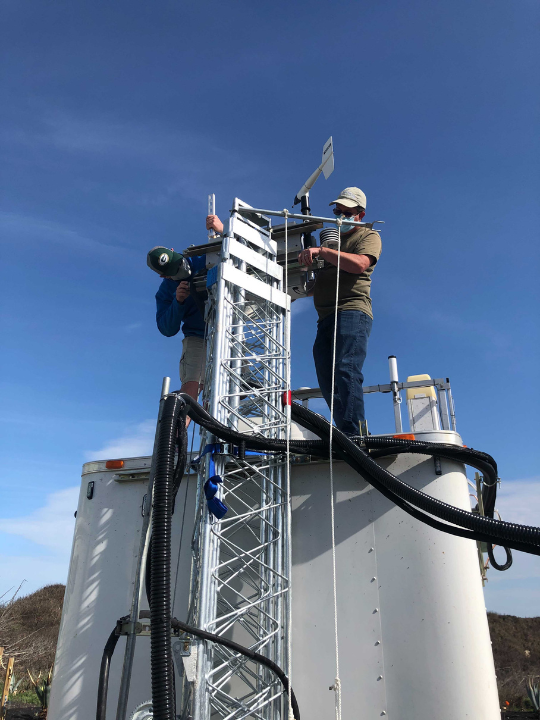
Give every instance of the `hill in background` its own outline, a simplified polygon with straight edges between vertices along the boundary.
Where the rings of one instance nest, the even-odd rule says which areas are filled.
[[[64,596],[65,586],[60,583],[44,587],[29,595],[0,603],[0,647],[4,647],[2,672],[0,678],[0,685],[3,685],[5,669],[8,657],[13,656],[15,660],[14,667],[14,675],[16,680],[23,678],[19,691],[30,690],[31,685],[27,670],[35,677],[40,673],[46,674],[54,662],[55,653]]]
[[[65,585],[48,585],[29,595],[0,605],[0,646],[4,646],[4,659],[12,654],[15,658],[15,674],[17,678],[25,676],[28,669],[34,676],[41,672],[46,673],[53,663],[61,615]],[[488,617],[495,661],[501,707],[506,700],[514,707],[527,707],[525,686],[528,676],[540,676],[540,617],[526,618],[488,613]],[[478,678],[481,683],[482,669],[478,667]]]
[[[512,706],[525,707],[526,689],[527,676],[536,676],[535,682],[539,682],[540,670],[540,617],[526,618],[488,613],[488,618],[496,668],[499,697],[502,703],[507,700]]]

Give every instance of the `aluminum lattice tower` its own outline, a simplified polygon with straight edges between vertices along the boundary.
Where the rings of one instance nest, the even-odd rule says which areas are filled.
[[[222,453],[214,454],[215,472],[223,478],[219,496],[229,510],[219,522],[208,512],[203,487],[210,470],[211,454],[204,456],[199,472],[197,514],[193,544],[190,621],[210,632],[224,635],[269,657],[287,672],[287,608],[290,568],[288,562],[286,455],[246,455],[243,460],[227,445]],[[236,198],[227,236],[223,238],[220,261],[208,274],[207,363],[203,403],[214,418],[240,431],[258,433],[269,438],[286,438],[288,414],[282,403],[285,392],[290,388],[290,299],[284,290],[283,269],[277,262],[277,245],[268,231],[236,212],[247,205]],[[221,646],[199,641],[197,648],[197,681],[192,684],[184,681],[183,717],[192,716],[194,720],[256,718],[277,720],[287,716],[287,697],[274,673]],[[204,432],[202,447],[216,441],[208,432]]]

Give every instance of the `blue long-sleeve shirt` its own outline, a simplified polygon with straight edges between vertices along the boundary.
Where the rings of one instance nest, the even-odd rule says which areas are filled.
[[[184,336],[204,337],[205,327],[204,319],[193,297],[189,295],[181,305],[177,300],[175,295],[179,282],[164,278],[156,294],[156,320],[159,331],[164,335],[168,337],[176,335],[182,326]],[[194,275],[205,268],[206,260],[205,256],[195,256],[187,259]]]

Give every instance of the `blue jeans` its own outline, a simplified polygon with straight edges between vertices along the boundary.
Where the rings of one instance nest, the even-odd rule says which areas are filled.
[[[363,378],[362,369],[367,352],[368,339],[371,331],[372,319],[362,311],[346,310],[337,313],[336,357],[334,391],[334,418],[336,427],[349,435],[359,435],[359,422],[364,420]],[[319,322],[313,350],[316,371],[320,389],[329,408],[331,403],[334,313]]]

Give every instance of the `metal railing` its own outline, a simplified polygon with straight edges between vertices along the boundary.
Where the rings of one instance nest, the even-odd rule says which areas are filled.
[[[456,423],[455,410],[449,378],[444,379],[440,378],[436,379],[393,383],[363,386],[363,393],[367,394],[380,393],[384,394],[389,393],[396,393],[399,397],[402,390],[410,388],[435,387],[437,392],[439,414],[441,419],[441,426],[443,430],[451,430],[456,431]],[[292,391],[292,399],[303,402],[307,408],[309,399],[317,399],[323,397],[321,390],[318,388],[305,388],[303,387]],[[396,425],[396,432],[401,432],[403,428]]]

